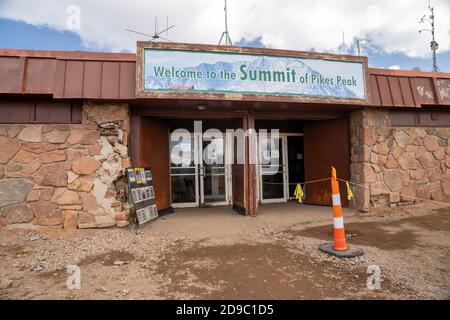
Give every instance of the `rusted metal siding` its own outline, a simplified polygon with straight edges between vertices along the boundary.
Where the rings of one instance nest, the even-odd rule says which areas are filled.
[[[148,117],[141,117],[141,128],[140,137],[141,143],[140,147],[141,151],[141,165],[144,167],[148,167],[152,170],[153,184],[155,190],[156,200],[156,204],[159,210],[167,209],[171,207],[170,167],[169,148],[169,128],[167,122],[161,120]]]
[[[22,89],[22,83],[24,64],[24,59],[17,57],[0,57],[0,93],[21,93]]]
[[[435,80],[435,82],[437,90],[437,97],[439,100],[440,104],[450,104],[450,79],[439,79],[439,78]]]
[[[373,68],[369,70],[369,86],[371,93],[370,101],[372,106],[387,107],[420,107],[430,105],[450,105],[450,74],[442,73],[419,72],[411,71],[395,70],[375,69]]]
[[[46,99],[14,98],[0,99],[0,123],[81,123],[81,103],[78,101],[73,101]]]
[[[135,100],[136,87],[136,54],[76,52],[0,49],[0,94],[40,94],[51,95],[57,99],[72,99]],[[368,68],[367,83],[369,102],[369,106],[380,107],[419,107],[431,105],[438,106],[450,106],[450,74]],[[234,48],[233,50],[249,52],[267,52],[261,49],[241,48]],[[271,103],[265,102],[260,104],[277,106],[281,103],[286,103],[281,96],[278,100]],[[319,104],[330,106],[337,105],[335,101],[325,99]],[[220,99],[227,100],[227,96],[221,96]],[[214,46],[204,46],[216,50]],[[255,103],[250,99],[247,103]],[[355,59],[349,56],[345,59]],[[176,99],[184,98],[178,95]],[[309,101],[317,105],[316,101]],[[339,106],[346,109],[348,106]]]
[[[81,99],[131,100],[135,98],[135,54],[90,53],[47,51],[31,51],[0,49],[0,94],[48,94],[57,99]]]
[[[127,100],[134,99],[135,63],[129,62],[107,61],[60,61],[58,67],[61,81],[56,81],[54,98],[77,98],[96,99],[119,100]]]
[[[336,167],[338,178],[349,181],[350,177],[350,145],[348,119],[343,119],[339,119],[319,121],[312,121],[304,123],[304,148],[305,170],[305,181],[311,181],[323,179],[331,177],[331,166]],[[305,188],[306,198],[305,202],[308,204],[321,205],[331,205],[331,189],[330,180],[318,182],[307,184]],[[343,206],[348,206],[348,201],[346,197],[345,183],[340,182],[341,201]]]
[[[42,94],[53,94],[56,66],[56,60],[36,58],[29,58],[24,61],[26,65],[25,72],[25,77],[23,83],[23,91],[27,93]]]

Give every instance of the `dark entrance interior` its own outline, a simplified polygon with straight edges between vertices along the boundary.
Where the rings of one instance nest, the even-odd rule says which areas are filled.
[[[178,110],[171,113],[165,110],[143,115],[133,115],[132,125],[134,130],[132,157],[135,166],[144,166],[152,168],[158,209],[162,210],[173,207],[193,206],[198,207],[214,205],[231,205],[235,211],[245,214],[251,204],[257,209],[258,203],[268,203],[285,202],[294,197],[295,183],[321,179],[329,177],[331,166],[337,168],[339,178],[350,179],[350,143],[347,117],[334,115],[306,116],[295,113],[286,114],[283,118],[277,114],[255,114],[252,119],[239,113],[233,114],[198,112],[182,112]],[[281,152],[273,152],[279,158],[282,175],[261,177],[262,166],[234,163],[226,169],[219,167],[210,167],[204,163],[180,168],[171,163],[170,156],[173,145],[178,141],[171,141],[171,131],[181,128],[192,133],[194,120],[203,120],[203,131],[216,127],[221,133],[227,129],[255,128],[257,133],[262,129],[278,129],[282,143]],[[305,189],[304,204],[331,205],[331,189],[328,180],[320,183],[308,184]],[[210,141],[194,138],[188,147],[200,156]],[[236,145],[228,145],[228,155],[237,154]],[[344,206],[349,205],[344,195],[341,202]],[[262,182],[267,182],[266,190],[262,189]],[[345,193],[345,183],[340,189]]]
[[[303,136],[287,136],[287,146],[288,160],[287,158],[288,165],[289,189],[289,198],[294,197],[294,193],[296,186],[292,183],[299,182],[305,182],[304,169],[304,159],[303,140]]]

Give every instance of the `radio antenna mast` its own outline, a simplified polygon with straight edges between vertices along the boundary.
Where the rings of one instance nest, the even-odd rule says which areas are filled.
[[[346,55],[344,54],[346,54],[346,50],[345,37],[345,31],[342,31],[342,54]]]
[[[424,31],[430,32],[432,36],[432,41],[431,39],[430,47],[432,51],[432,71],[435,72],[441,72],[438,66],[437,65],[437,55],[436,51],[437,51],[439,46],[437,42],[435,40],[435,24],[434,7],[432,7],[430,1],[429,2],[428,8],[430,12],[428,19],[425,14],[421,19],[419,23],[429,22],[431,26],[431,29],[423,29],[419,30],[419,33],[422,33]]]
[[[169,42],[174,42],[170,40],[168,38],[168,31],[174,27],[176,26],[174,25],[169,26],[168,23],[168,16],[166,19],[167,26],[164,30],[160,31],[157,29],[159,28],[158,17],[155,17],[155,31],[153,35],[148,34],[130,29],[126,29],[126,31],[145,36],[151,38],[153,43],[159,43],[159,39],[162,39]],[[166,32],[167,38],[160,36],[165,32]]]
[[[225,4],[224,8],[225,14],[225,30],[222,34],[221,36],[218,44],[220,45],[222,44],[222,40],[224,40],[224,45],[228,46],[232,46],[233,45],[231,39],[229,35],[227,23],[227,0],[225,0]]]

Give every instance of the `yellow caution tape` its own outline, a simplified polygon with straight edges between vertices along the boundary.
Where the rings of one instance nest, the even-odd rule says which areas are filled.
[[[348,181],[346,181],[347,191],[347,198],[348,200],[352,200],[353,198],[353,193],[351,189]]]
[[[301,185],[301,184],[298,183],[296,186],[296,188],[294,192],[294,196],[296,200],[298,200],[299,203],[302,203],[302,199],[304,195]]]

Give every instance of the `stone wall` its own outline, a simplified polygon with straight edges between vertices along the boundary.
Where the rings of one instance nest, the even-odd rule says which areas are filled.
[[[8,124],[0,125],[0,145],[2,149],[0,153],[0,224],[32,223],[43,226],[61,226],[65,228],[88,228],[117,226],[126,226],[128,222],[128,214],[120,201],[116,200],[116,191],[113,183],[122,173],[123,168],[129,166],[128,144],[129,126],[129,112],[127,104],[96,104],[87,102],[83,106],[82,124]]]
[[[362,211],[368,211],[370,207],[396,206],[426,200],[442,200],[450,197],[450,128],[400,127],[392,127],[389,118],[389,112],[385,110],[366,110],[352,111],[350,118],[351,150],[351,181],[363,185],[355,188],[355,200],[356,208]]]

